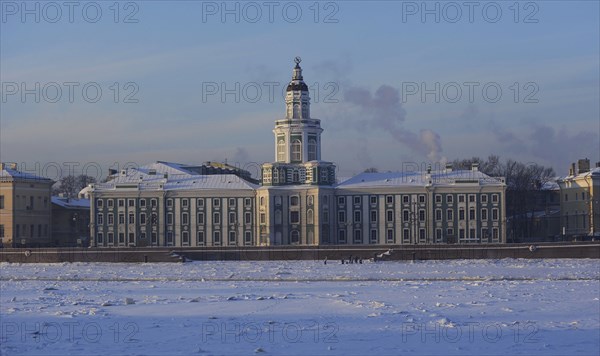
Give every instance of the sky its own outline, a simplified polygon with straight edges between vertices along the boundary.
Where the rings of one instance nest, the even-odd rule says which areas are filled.
[[[600,162],[600,11],[599,1],[448,2],[424,1],[323,1],[269,2],[153,1],[39,2],[0,1],[0,161],[20,163],[20,169],[56,178],[56,167],[104,177],[108,169],[162,160],[194,164],[206,161],[226,161],[256,171],[255,166],[275,160],[273,126],[285,113],[282,91],[291,78],[294,57],[301,56],[304,78],[311,89],[311,115],[322,120],[322,159],[337,163],[338,176],[350,176],[373,166],[381,171],[399,171],[405,163],[434,163],[490,154],[553,167],[558,175],[567,175],[569,163],[585,157]]]

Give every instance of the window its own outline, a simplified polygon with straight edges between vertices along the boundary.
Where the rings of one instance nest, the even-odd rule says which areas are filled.
[[[286,149],[285,145],[285,141],[283,139],[279,139],[277,145],[277,161],[280,162],[284,162],[285,160],[285,149]]]
[[[419,203],[425,203],[425,195],[419,195]]]
[[[435,214],[435,220],[437,221],[441,221],[442,219],[442,210],[440,209],[436,209]]]
[[[173,245],[173,233],[172,231],[168,231],[166,235],[167,239],[167,245]]]
[[[125,214],[123,213],[119,213],[118,216],[118,223],[121,224],[125,224]]]
[[[442,230],[443,229],[440,228],[436,229],[436,233],[435,233],[436,238],[436,242],[441,242],[442,240]]]
[[[339,230],[338,233],[338,239],[339,243],[346,243],[346,234],[345,230]]]
[[[125,200],[123,199],[118,199],[118,207],[124,207],[125,205]]]
[[[205,235],[204,231],[198,231],[197,234],[197,243],[200,247],[201,246],[205,245]]]
[[[448,228],[446,233],[448,237],[449,236],[453,236],[454,235],[454,231],[453,228]]]
[[[217,208],[220,207],[220,203],[221,203],[220,199],[216,198],[214,198],[213,201],[213,207]]]
[[[447,203],[452,204],[453,202],[453,195],[450,195],[450,194],[446,196],[446,201]]]
[[[459,211],[459,220],[464,220],[465,218],[465,212],[463,208],[460,208]]]
[[[100,213],[98,214],[97,215],[97,224],[99,225],[103,225],[104,221],[103,223],[103,215],[104,214]]]
[[[376,223],[377,221],[377,211],[375,210],[371,210],[370,213],[370,222],[372,223]]]
[[[361,221],[361,211],[357,211],[359,210],[355,211],[354,212],[354,222],[356,223],[360,223]]]
[[[214,245],[220,245],[221,243],[221,232],[219,231],[214,231],[213,234],[213,241]]]
[[[229,198],[228,203],[228,205],[231,209],[231,207],[235,207],[236,205],[236,199],[234,198]]]
[[[483,220],[487,220],[488,218],[488,210],[484,208],[485,209],[481,209],[481,219]]]
[[[151,235],[151,242],[153,245],[157,245],[158,243],[158,237],[157,232],[152,232]]]
[[[129,233],[128,236],[128,243],[130,244],[134,244],[135,242],[135,237],[134,233]]]
[[[312,206],[314,202],[314,199],[312,195],[309,195],[307,198],[307,204]]]
[[[168,225],[172,225],[173,223],[173,213],[168,213],[167,216],[167,223]]]
[[[296,139],[292,141],[291,154],[291,160],[294,161],[302,161],[302,145],[300,139]]]
[[[229,231],[229,245],[235,245],[236,243],[236,232],[234,231]]]
[[[252,214],[250,212],[246,212],[244,216],[244,223],[247,224],[251,224],[252,222]]]
[[[360,205],[361,203],[361,197],[359,196],[355,196],[354,199],[354,204],[356,205]]]
[[[229,224],[235,224],[236,222],[236,216],[235,212],[230,212],[229,215],[229,221],[228,219]]]
[[[409,202],[409,197],[408,195],[404,195],[403,198],[403,203],[408,204]]]
[[[317,144],[315,139],[309,139],[308,144],[308,161],[312,161],[317,159]]]
[[[151,223],[152,225],[156,225],[158,222],[158,215],[156,213],[152,213],[151,216]]]
[[[394,211],[390,209],[386,211],[386,220],[389,224],[389,222],[393,222],[394,218]]]
[[[188,225],[189,223],[189,215],[186,211],[186,213],[182,213],[182,225]]]
[[[265,205],[265,201],[264,197],[260,197],[260,205],[263,206]]]
[[[97,234],[97,243],[101,245],[104,243],[103,234],[104,233],[100,232],[98,233]],[[0,237],[3,237],[3,233],[1,236],[0,234]]]
[[[362,244],[362,231],[357,229],[357,230],[354,231],[354,243],[360,244],[361,242]]]
[[[198,212],[197,215],[197,224],[199,225],[203,225],[205,222],[205,216],[204,212]]]
[[[346,217],[345,211],[339,211],[338,214],[338,222],[341,223],[345,223],[345,215]]]
[[[387,195],[386,198],[386,203],[389,204],[393,204],[393,200],[394,200],[392,195]]]
[[[158,203],[157,199],[151,199],[151,206],[152,208],[156,208],[158,204]]]
[[[372,205],[376,205],[377,203],[377,196],[371,196],[370,199],[370,204]]]
[[[469,211],[469,219],[471,220],[475,220],[475,209],[473,208],[472,207]]]
[[[290,214],[290,223],[294,224],[298,224],[300,221],[300,215],[298,211],[291,211]]]
[[[292,230],[290,236],[290,240],[291,244],[298,244],[299,242],[299,232],[296,230]]]
[[[338,205],[345,205],[345,197],[341,196],[343,197],[338,197]]]
[[[113,199],[108,199],[107,202],[107,206],[108,208],[112,208],[114,206],[114,202]]]
[[[447,209],[447,215],[446,219],[450,221],[451,220],[453,220],[453,210],[451,209]]]
[[[97,198],[96,203],[97,208],[103,208],[103,201],[102,199],[98,199]],[[4,196],[0,196],[0,209],[3,209],[4,207]]]
[[[111,245],[115,244],[114,243],[114,233],[110,232],[107,235],[108,240],[108,244]]]
[[[459,228],[459,239],[465,239],[465,229],[461,228],[460,230]]]
[[[217,225],[220,224],[221,224],[221,216],[219,212],[215,212],[214,214],[213,212],[213,224]]]
[[[114,217],[113,213],[109,213],[107,216],[107,221],[108,225],[113,225],[114,223]]]
[[[465,201],[465,195],[462,194],[458,196],[458,202],[460,203],[464,203]]]
[[[471,239],[475,239],[476,237],[475,229],[471,228],[469,230],[469,238]]]
[[[425,242],[426,238],[426,233],[425,229],[419,229],[419,238],[420,242]]]
[[[183,208],[188,208],[189,206],[189,200],[187,199],[181,199],[181,204]]]
[[[293,196],[291,197],[290,198],[290,206],[298,206],[299,204],[299,197],[297,196]]]
[[[173,200],[174,199],[170,198],[166,200],[166,203],[167,207],[172,208],[173,206]]]
[[[139,204],[141,208],[145,208],[146,206],[146,201],[145,199],[141,199],[139,202]]]
[[[146,238],[146,234],[145,232],[141,232],[140,234],[140,238],[145,240]]]
[[[252,203],[250,202],[252,202],[250,198],[245,198],[244,201],[245,206],[247,207],[251,207],[252,205]]]
[[[128,199],[128,206],[131,207],[135,207],[135,200],[133,199]]]
[[[265,213],[261,213],[260,216],[260,224],[266,224],[266,215]]]
[[[405,210],[407,209],[403,210],[403,221],[408,222],[410,219],[410,215],[409,210]]]
[[[388,243],[393,243],[395,242],[394,231],[393,229],[387,229],[387,234],[386,239]]]
[[[404,229],[403,230],[403,241],[408,243],[409,241],[410,243],[410,230],[406,228]]]
[[[135,215],[133,213],[129,213],[128,216],[128,223],[130,224],[134,224],[135,222]]]
[[[498,241],[499,237],[499,232],[498,228],[493,228],[492,231],[492,237],[494,241]]]
[[[119,233],[118,236],[118,240],[119,238],[118,243],[121,244],[125,244],[125,234],[123,233]]]
[[[481,197],[481,201],[482,203],[486,203],[488,202],[488,198],[487,194],[482,194]]]
[[[499,198],[498,194],[493,194],[492,197],[492,202],[494,203],[498,203],[499,199]]]
[[[376,244],[377,242],[377,230],[375,229],[371,229],[370,232],[370,243],[372,244]]]
[[[488,242],[489,238],[489,232],[488,228],[482,228],[481,231],[481,237],[483,242]]]
[[[492,220],[498,220],[498,209],[492,209]]]
[[[419,221],[425,221],[425,211],[424,209],[420,209],[419,212]]]
[[[435,202],[438,203],[442,203],[442,195],[440,194],[436,194],[435,197]]]
[[[468,196],[468,198],[470,203],[475,202],[475,195],[471,194]]]
[[[140,216],[140,224],[142,225],[146,224],[146,215],[145,213],[141,213]]]
[[[198,199],[197,200],[197,206],[199,209],[203,209],[205,205],[205,203],[204,199],[200,198]]]
[[[307,210],[307,224],[314,224],[314,214],[312,209],[308,209],[310,210]]]
[[[244,235],[244,241],[245,245],[251,245],[252,243],[252,233],[250,231],[246,231]]]

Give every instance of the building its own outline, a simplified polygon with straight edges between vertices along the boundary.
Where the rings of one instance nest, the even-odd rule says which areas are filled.
[[[51,242],[51,188],[54,183],[52,180],[17,170],[17,165],[13,163],[1,163],[0,184],[0,239],[2,246],[9,247],[38,246],[48,246]]]
[[[85,247],[89,246],[90,226],[89,228],[90,218],[90,206],[89,199],[72,198],[57,196],[51,197],[52,209],[52,232],[51,243],[53,246],[68,247]]]
[[[566,237],[600,237],[600,207],[599,203],[600,197],[600,162],[596,163],[596,167],[590,170],[590,163],[589,159],[580,159],[577,164],[573,163],[570,168],[569,175],[557,181],[560,188],[561,221],[562,229],[562,234]]]
[[[286,89],[285,117],[276,121],[273,129],[275,161],[262,164],[259,185],[244,174],[234,175],[227,171],[215,171],[166,162],[159,162],[135,169],[123,170],[106,183],[91,185],[89,191],[92,202],[90,228],[93,246],[234,246],[384,244],[392,245],[466,243],[506,243],[505,186],[504,178],[492,178],[479,171],[476,164],[469,170],[453,171],[451,166],[434,171],[430,168],[422,172],[414,169],[396,173],[365,173],[341,182],[337,181],[334,163],[322,159],[321,142],[321,121],[311,116],[309,90],[303,79],[300,59],[296,58],[291,80]]]

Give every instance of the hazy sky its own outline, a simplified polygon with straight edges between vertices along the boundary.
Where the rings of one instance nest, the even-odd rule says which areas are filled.
[[[599,1],[582,1],[488,2],[403,2],[399,1],[303,2],[226,2],[187,1],[91,2],[83,2],[70,8],[62,2],[1,2],[0,45],[1,105],[0,160],[25,163],[28,170],[42,170],[55,164],[118,166],[130,162],[143,164],[161,159],[191,164],[214,160],[238,163],[274,161],[273,121],[284,116],[283,89],[291,77],[294,56],[301,56],[305,82],[312,88],[312,116],[322,120],[323,159],[337,163],[340,176],[349,176],[371,166],[383,170],[401,170],[403,162],[427,162],[493,154],[553,166],[558,174],[566,174],[569,162],[584,157],[600,161],[600,40]]]

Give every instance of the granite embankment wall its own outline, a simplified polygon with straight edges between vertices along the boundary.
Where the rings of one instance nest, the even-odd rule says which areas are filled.
[[[600,258],[600,241],[594,242],[519,244],[491,245],[436,245],[402,246],[375,245],[361,246],[292,247],[288,246],[260,247],[215,247],[193,248],[121,248],[109,249],[87,248],[62,248],[18,249],[8,248],[0,249],[0,262],[29,263],[82,262],[181,262],[187,260],[322,260],[336,260],[347,259],[351,256],[366,259],[379,255],[381,260],[482,259],[523,258]]]

